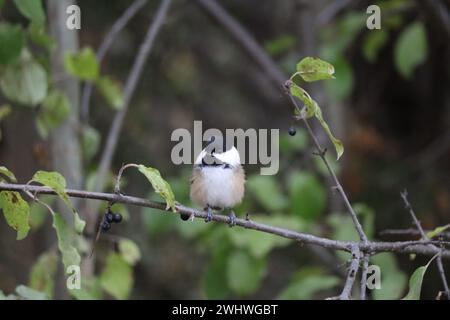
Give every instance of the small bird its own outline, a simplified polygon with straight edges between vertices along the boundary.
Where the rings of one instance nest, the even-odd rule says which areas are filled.
[[[245,173],[240,161],[240,157],[237,150],[233,145],[230,149],[223,148],[224,143],[222,138],[218,138],[213,136],[197,158],[194,164],[191,181],[190,195],[192,200],[203,208],[208,213],[205,222],[212,221],[212,210],[217,210],[230,209],[229,218],[229,227],[234,226],[236,217],[232,209],[234,207],[242,201],[245,189]]]

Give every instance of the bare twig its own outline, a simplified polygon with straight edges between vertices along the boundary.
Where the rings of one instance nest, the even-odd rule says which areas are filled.
[[[113,120],[101,158],[95,186],[94,190],[102,190],[104,185],[106,175],[110,167],[113,155],[116,148],[119,135],[132,97],[140,77],[144,68],[144,65],[151,50],[155,39],[158,32],[162,26],[169,8],[171,0],[162,0],[154,18],[151,22],[144,40],[140,48],[131,70],[128,76],[124,90],[123,106],[116,114]],[[88,209],[93,212],[97,211],[98,207],[94,206]]]
[[[367,275],[369,264],[369,255],[365,254],[364,255],[362,259],[363,260],[362,267],[361,279],[360,296],[360,300],[366,300],[367,282]]]
[[[450,258],[450,250],[428,247],[429,244],[445,245],[449,244],[441,241],[415,241],[393,242],[386,242],[368,241],[368,243],[348,241],[339,241],[298,232],[291,230],[258,223],[252,220],[242,219],[237,218],[236,225],[244,228],[272,234],[297,241],[303,244],[308,244],[315,245],[335,250],[350,252],[355,245],[361,252],[373,254],[380,252],[415,253],[415,254],[431,256],[437,254],[442,250],[442,257]],[[145,199],[121,194],[93,192],[80,190],[66,189],[66,192],[69,197],[78,198],[100,200],[111,202],[158,209],[169,213],[173,213],[170,209],[166,209],[166,203],[152,201]],[[17,184],[0,183],[0,190],[14,191],[21,192],[28,191],[35,194],[42,194],[57,195],[51,188],[41,186]],[[182,214],[192,216],[196,218],[205,219],[207,215],[207,212],[194,209],[180,204],[176,205],[177,214]],[[218,222],[228,224],[230,220],[228,216],[217,214],[213,216],[212,220]]]
[[[99,47],[97,51],[97,59],[100,64],[114,41],[118,35],[141,8],[146,4],[147,0],[135,0],[120,17],[116,20],[107,34],[104,38]],[[81,101],[81,118],[85,120],[89,117],[90,102],[90,98],[92,94],[93,86],[92,82],[88,82],[84,84]]]
[[[416,229],[409,228],[411,229],[389,229],[383,230],[379,232],[379,236],[384,237],[404,237],[408,236],[410,237],[421,236],[420,232]],[[450,232],[446,231],[441,233],[438,235],[444,239],[450,239]],[[432,230],[424,230],[426,234]]]
[[[328,23],[340,12],[354,0],[333,0],[332,3],[327,6],[318,14],[317,19],[317,25],[320,27],[327,24]]]
[[[421,224],[416,215],[411,205],[408,200],[408,193],[406,189],[400,193],[401,197],[403,200],[405,207],[408,211],[421,236],[424,241],[429,240],[421,225]],[[441,253],[437,257],[436,261],[441,279],[444,287],[445,292],[447,299],[450,299],[450,292],[447,281],[444,268]],[[431,244],[430,246],[436,249],[440,249],[435,246],[436,245]]]
[[[221,6],[216,0],[197,0],[198,3],[229,31],[238,42],[265,71],[278,88],[281,82],[282,84],[286,78],[284,74],[276,64],[261,47],[250,33],[235,19],[225,10]]]

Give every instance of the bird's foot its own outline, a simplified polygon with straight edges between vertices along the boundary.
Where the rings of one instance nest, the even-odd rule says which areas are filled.
[[[213,217],[212,210],[212,208],[211,207],[207,207],[206,209],[207,215],[205,219],[205,221],[206,223],[211,221]]]
[[[228,223],[229,227],[234,227],[236,224],[236,216],[234,212],[235,211],[230,211],[229,216],[229,221]]]

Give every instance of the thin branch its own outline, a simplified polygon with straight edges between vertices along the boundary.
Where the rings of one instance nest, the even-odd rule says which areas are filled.
[[[318,14],[316,23],[318,27],[322,27],[328,23],[347,6],[350,5],[353,0],[333,0],[332,3],[327,6]]]
[[[362,267],[361,279],[360,296],[360,300],[366,300],[367,282],[367,275],[369,264],[369,255],[365,254],[364,255],[362,259],[363,260]]]
[[[224,26],[237,41],[264,70],[266,73],[272,80],[277,87],[286,80],[286,76],[277,65],[261,47],[252,35],[215,0],[197,0],[198,3],[220,23]]]
[[[392,236],[403,237],[409,236],[410,237],[421,236],[420,232],[416,229],[415,229],[409,228],[411,229],[388,229],[380,231],[379,234],[380,237],[388,237]],[[439,236],[445,239],[450,239],[450,232],[446,231],[441,233],[440,232]],[[432,230],[424,230],[426,234],[427,233]]]
[[[351,217],[360,239],[363,242],[367,242],[368,240],[366,235],[348,198],[336,174],[328,161],[326,157],[326,149],[322,148],[307,119],[305,118],[300,118],[303,122],[310,136],[317,151],[317,154],[321,159],[325,165],[335,185],[334,188],[338,190]],[[289,88],[292,83],[288,80],[286,83],[287,90],[286,91],[296,109],[300,111],[300,107],[294,96],[291,95]]]
[[[415,241],[393,242],[384,242],[368,241],[368,243],[348,241],[339,241],[298,232],[291,230],[255,222],[251,220],[236,218],[236,225],[244,228],[272,234],[297,241],[303,244],[308,244],[315,245],[335,250],[350,252],[355,245],[361,252],[373,254],[380,252],[414,253],[420,255],[432,256],[438,253],[442,250],[442,257],[450,258],[450,250],[429,247],[428,244],[447,245],[450,243],[439,241]],[[166,204],[132,196],[128,196],[120,194],[110,193],[93,192],[80,190],[66,189],[68,197],[108,201],[143,207],[155,208],[169,213],[174,214],[170,209],[166,209]],[[42,194],[57,195],[54,191],[48,187],[31,185],[0,183],[0,190],[21,192],[28,191],[34,194]],[[187,207],[181,204],[176,204],[176,214],[180,214],[192,216],[195,218],[206,219],[207,212]],[[211,220],[222,223],[229,224],[229,216],[215,214]]]
[[[405,207],[408,211],[422,238],[425,241],[429,240],[421,225],[421,224],[416,215],[408,199],[408,193],[406,189],[400,193],[402,199],[405,205]],[[446,297],[450,300],[450,291],[446,277],[444,268],[441,253],[437,257],[436,261],[441,279],[445,290]],[[435,246],[431,244],[430,246],[436,249],[440,249]]]
[[[143,8],[147,1],[145,0],[135,0],[126,10],[114,23],[109,31],[101,43],[97,51],[97,59],[100,64],[111,46],[119,34],[140,9]],[[93,86],[93,82],[88,82],[84,84],[81,101],[81,117],[86,120],[88,118],[90,107],[90,98],[92,94]]]
[[[360,252],[359,247],[355,245],[356,246],[353,246],[351,251],[352,257],[352,258],[347,278],[344,287],[340,296],[340,300],[349,300],[351,297],[351,293],[356,277],[359,267],[360,256]]]
[[[149,26],[147,33],[138,53],[131,70],[128,76],[124,90],[124,99],[122,107],[116,114],[113,120],[101,158],[95,186],[94,190],[102,190],[104,185],[106,175],[111,165],[113,155],[117,146],[118,138],[131,100],[145,65],[147,58],[151,51],[155,39],[165,20],[166,15],[170,6],[171,0],[163,0],[157,10],[155,17]],[[91,212],[96,212],[98,207],[89,208]]]

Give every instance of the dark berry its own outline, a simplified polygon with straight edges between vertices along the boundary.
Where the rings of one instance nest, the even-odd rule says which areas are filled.
[[[190,217],[190,215],[181,214],[180,217],[183,221],[187,221]]]
[[[291,126],[288,131],[288,132],[290,136],[294,136],[296,133],[296,129],[292,126]]]
[[[113,222],[118,223],[120,223],[122,220],[122,215],[118,213],[114,213],[113,216]]]
[[[109,224],[110,223],[114,221],[114,214],[112,212],[108,212],[106,213],[105,214],[105,222],[106,220]]]
[[[105,221],[103,221],[101,225],[101,227],[102,231],[106,231],[105,232],[109,230],[111,228],[111,224],[109,222]]]

